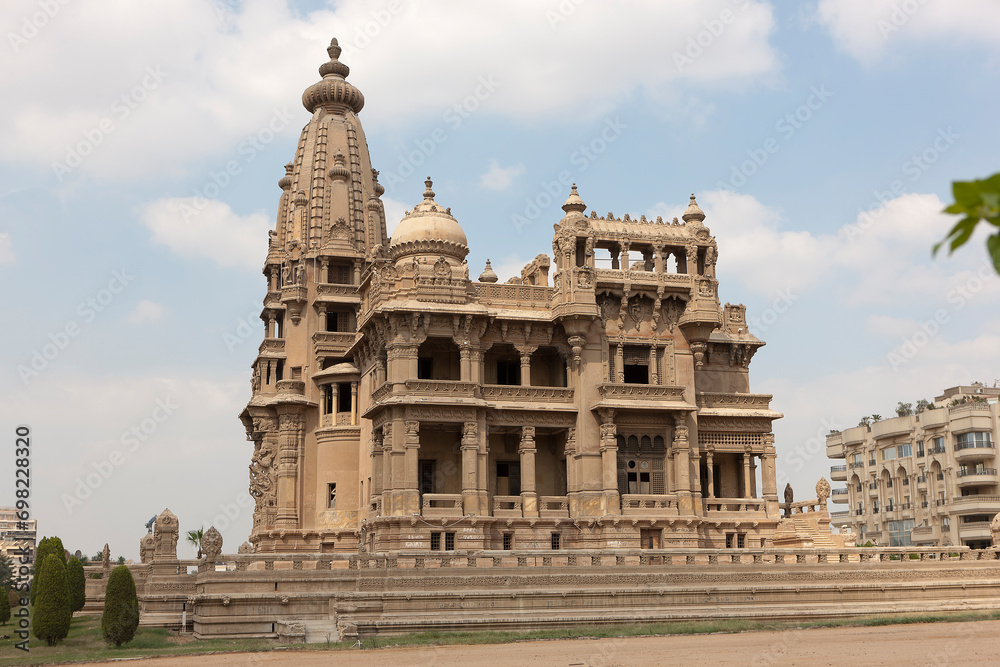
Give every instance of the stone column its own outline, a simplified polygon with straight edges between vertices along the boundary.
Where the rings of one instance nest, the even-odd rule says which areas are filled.
[[[471,363],[472,351],[470,345],[467,343],[463,343],[460,347],[460,379],[467,382],[471,380]]]
[[[776,451],[774,445],[774,433],[769,433],[763,434],[764,450],[762,456],[762,485],[763,497],[766,502],[766,512],[769,517],[777,517],[779,513],[779,504],[777,492],[776,473]]]
[[[615,372],[615,378],[611,381],[618,383],[624,383],[623,353],[623,345],[620,343],[616,345]]]
[[[352,381],[351,386],[351,425],[355,427],[358,423],[358,381]]]
[[[751,498],[750,465],[750,459],[752,455],[749,451],[745,451],[742,457],[743,461],[743,498]]]
[[[329,261],[326,257],[320,260],[320,274],[317,278],[316,283],[328,283],[332,282],[329,275]]]
[[[537,348],[534,346],[516,346],[520,356],[520,381],[521,386],[531,386],[531,357],[533,353]]]
[[[371,437],[371,447],[370,454],[372,461],[371,467],[372,471],[372,479],[371,494],[372,498],[381,495],[384,487],[384,481],[383,462],[384,458],[383,443],[383,433],[377,430],[373,430]]]
[[[757,455],[751,454],[750,468],[751,496],[753,498],[759,498],[758,490],[756,485],[757,483],[756,478],[757,466]]]
[[[654,385],[658,385],[660,384],[657,359],[657,346],[654,344],[650,346],[649,370],[650,376],[650,384]]]
[[[618,485],[617,456],[617,428],[614,422],[614,410],[603,410],[602,415],[600,450],[602,458],[602,484],[605,508],[603,514],[620,514],[621,500]]]
[[[336,426],[338,422],[338,418],[337,417],[339,409],[339,384],[335,382],[330,385],[330,389],[332,396],[331,413],[331,426]]]
[[[483,373],[483,363],[484,355],[482,349],[470,349],[470,381],[478,383],[482,383]]]
[[[678,499],[678,509],[681,514],[693,514],[694,510],[691,498],[689,429],[686,424],[686,416],[682,413],[675,416],[674,440],[673,445],[675,452],[674,456],[676,476],[676,484]]]
[[[524,517],[535,517],[539,516],[535,477],[535,427],[525,425],[522,429],[519,449],[521,474],[521,498]]]
[[[276,322],[275,314],[273,310],[269,310],[268,313],[267,329],[266,336],[268,338],[275,338],[276,330],[275,326]]]
[[[665,267],[663,256],[663,245],[654,245],[654,273],[664,273]]]
[[[577,490],[575,476],[576,474],[573,463],[573,457],[576,451],[576,427],[570,427],[567,432],[564,450],[564,455],[566,471],[566,490],[567,496],[572,492]]]
[[[461,475],[463,506],[463,514],[468,515],[479,515],[483,514],[479,504],[477,461],[479,448],[478,437],[478,425],[476,421],[464,422],[461,443]]]
[[[377,358],[376,365],[376,370],[375,377],[376,387],[380,386],[386,381],[386,357],[384,354],[380,354]]]
[[[422,513],[420,498],[418,462],[419,450],[419,421],[409,420],[405,423],[404,454],[404,480],[402,497],[405,510],[404,514],[418,514]]]
[[[393,456],[393,436],[392,423],[386,422],[382,427],[382,436],[381,440],[383,465],[382,469],[383,479],[382,489],[383,507],[383,515],[390,516],[393,505],[392,493],[394,489],[395,479],[394,480],[395,466],[394,461],[396,457]]]
[[[297,528],[299,515],[297,506],[298,488],[298,447],[303,418],[297,414],[279,414],[277,486],[276,528]]]
[[[629,244],[626,243],[622,245],[621,263],[622,265],[622,270],[629,270],[630,266],[629,251]]]
[[[705,494],[707,498],[715,498],[714,487],[714,453],[712,449],[707,449],[706,454],[707,478],[707,483],[708,487]]]

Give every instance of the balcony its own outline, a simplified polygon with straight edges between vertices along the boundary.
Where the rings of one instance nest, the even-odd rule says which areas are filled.
[[[681,409],[688,410],[696,407],[685,402],[683,397],[684,387],[679,386],[621,383],[602,383],[597,386],[602,400],[591,409],[605,408],[672,410]]]
[[[868,483],[869,495],[876,496],[878,495],[878,484],[874,482]]]
[[[461,494],[448,494],[426,493],[422,495],[422,515],[426,517],[461,517],[464,515],[463,510],[463,500]]]
[[[862,461],[854,461],[848,464],[850,469],[854,469],[863,468],[864,466],[864,462]]]
[[[961,433],[976,430],[988,431],[992,430],[992,416],[989,403],[968,403],[948,408],[950,432],[955,433]]]
[[[494,495],[492,511],[494,517],[507,518],[518,518],[523,516],[521,496],[508,496]]]
[[[848,495],[848,489],[838,489],[840,488],[832,490],[831,498],[834,503],[843,504],[848,503],[849,500]]]
[[[258,350],[260,355],[268,356],[275,355],[282,355],[285,351],[285,339],[281,338],[265,338],[260,345]]]
[[[833,459],[842,459],[846,457],[844,441],[842,433],[838,432],[827,436],[826,439],[827,457]]]
[[[986,485],[995,485],[998,481],[996,468],[977,468],[979,469],[958,470],[956,477],[956,482],[959,487]]]
[[[914,416],[904,416],[886,419],[872,424],[871,431],[872,436],[877,439],[906,434],[913,430],[914,420]]]
[[[927,448],[927,454],[941,454],[945,453],[946,449],[942,443],[938,445],[933,445]]]
[[[542,518],[569,518],[568,501],[567,496],[538,496],[538,504],[539,516]]]
[[[621,498],[622,516],[646,516],[651,517],[667,515],[678,515],[676,496],[670,495],[636,494],[624,494]]]
[[[556,292],[555,288],[544,286],[506,284],[493,284],[473,283],[478,301],[482,306],[515,307],[519,309],[541,309],[548,308],[551,300]]]
[[[1000,495],[993,495],[973,494],[975,495],[957,496],[952,499],[951,512],[955,514],[995,514],[1000,512]]]
[[[958,524],[960,538],[965,539],[991,539],[990,521],[974,521],[972,522],[962,522]]]
[[[836,466],[831,466],[831,481],[846,481],[847,477],[846,471],[847,469],[846,465],[840,465]]]
[[[705,509],[707,513],[722,512],[733,512],[742,513],[749,512],[764,511],[766,501],[762,499],[744,498],[710,498],[704,500]]]
[[[843,432],[843,441],[846,446],[854,444],[859,444],[864,442],[868,432],[867,427],[862,426],[845,429]]]
[[[956,461],[961,462],[965,461],[989,459],[995,457],[995,450],[992,443],[971,443],[962,445],[956,444],[954,455]]]
[[[574,394],[573,388],[561,387],[527,386],[513,385],[482,385],[481,392],[483,399],[493,402],[542,403],[572,403]]]
[[[317,331],[312,335],[313,345],[313,353],[315,357],[326,356],[344,356],[349,348],[354,344],[356,334],[352,332],[337,332]]]
[[[924,544],[934,544],[938,542],[940,538],[940,530],[938,526],[931,525],[914,527],[911,531],[911,540],[915,545]]]
[[[359,286],[351,284],[329,283],[316,283],[316,301],[324,303],[340,303],[361,304],[361,297],[358,291]]]

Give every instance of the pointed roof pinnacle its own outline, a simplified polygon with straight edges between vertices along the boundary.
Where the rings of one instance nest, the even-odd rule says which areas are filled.
[[[494,283],[498,282],[498,277],[494,270],[493,270],[489,259],[487,259],[485,267],[482,273],[479,277],[479,282],[484,283]]]
[[[563,204],[562,208],[567,215],[572,212],[582,213],[586,209],[586,205],[578,193],[576,184],[572,183],[571,192],[565,203]]]
[[[346,81],[350,68],[338,60],[342,50],[335,37],[327,49],[330,60],[319,67],[319,71],[322,79],[305,90],[302,99],[304,107],[312,114],[317,107],[322,107],[329,111],[348,107],[355,113],[359,113],[364,105],[364,96],[356,87]]]
[[[432,188],[432,181],[429,175],[424,183],[425,183],[426,189],[423,195],[425,200],[434,201],[435,194]]]
[[[687,223],[693,221],[702,222],[706,217],[703,211],[701,210],[696,201],[695,195],[692,193],[690,197],[690,202],[689,206],[681,217]]]

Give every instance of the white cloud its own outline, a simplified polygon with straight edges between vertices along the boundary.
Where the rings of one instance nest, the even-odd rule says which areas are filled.
[[[918,45],[952,46],[973,43],[1000,46],[1000,33],[995,29],[1000,23],[1000,5],[990,0],[952,0],[940,3],[923,0],[911,0],[905,3],[898,0],[820,0],[817,7],[819,19],[828,29],[837,47],[864,63],[878,60],[893,43],[900,42]]]
[[[132,178],[153,173],[177,173],[195,158],[229,153],[236,157],[238,142],[272,124],[276,109],[287,132],[306,122],[306,113],[294,101],[316,80],[331,36],[338,36],[344,48],[343,61],[355,70],[349,79],[368,97],[365,121],[417,122],[438,117],[446,128],[480,109],[519,120],[562,120],[569,109],[599,117],[642,91],[654,97],[681,85],[742,86],[777,72],[780,63],[769,41],[775,27],[771,4],[750,1],[701,52],[690,67],[679,68],[673,59],[734,3],[723,0],[695,3],[568,3],[546,6],[530,0],[510,0],[501,12],[486,12],[473,2],[401,3],[398,13],[352,0],[306,14],[290,10],[286,2],[246,0],[220,16],[219,3],[191,0],[163,3],[119,3],[112,0],[91,0],[67,4],[15,52],[0,84],[0,98],[13,101],[0,109],[0,141],[10,159],[43,164],[81,162],[79,168],[101,178]],[[35,0],[15,0],[5,5],[4,34],[22,32],[22,19],[39,11]],[[566,5],[574,10],[553,26],[547,14]],[[100,76],[68,76],[67,66],[76,72],[100,72]],[[594,96],[594,82],[600,82],[601,95]]]
[[[385,211],[387,226],[387,232],[390,237],[394,234],[396,228],[404,216],[408,207],[402,202],[383,195],[381,198]]]
[[[500,259],[491,261],[491,265],[498,278],[498,282],[505,283],[509,279],[513,277],[521,278],[521,271],[530,260],[521,259],[517,254],[510,254]]]
[[[12,240],[9,233],[4,232],[0,232],[0,265],[7,264],[12,264],[16,262],[16,257],[12,247]]]
[[[221,266],[251,269],[259,269],[263,262],[261,239],[266,239],[271,223],[267,215],[259,212],[244,216],[237,215],[226,203],[216,200],[201,200],[194,197],[159,199],[144,206],[140,214],[142,223],[153,232],[153,241],[167,246],[176,253],[189,258],[198,257],[211,259]]]
[[[480,175],[480,186],[491,190],[500,191],[506,190],[510,186],[514,179],[526,172],[523,164],[519,163],[506,167],[501,167],[496,159],[491,159],[488,170],[484,173]]]
[[[125,318],[129,323],[138,325],[160,321],[163,317],[165,313],[165,309],[163,305],[146,299],[142,299],[137,303],[135,309]]]

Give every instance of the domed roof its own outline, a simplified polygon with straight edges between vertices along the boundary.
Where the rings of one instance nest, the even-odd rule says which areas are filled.
[[[694,193],[691,193],[689,206],[681,217],[685,222],[697,225],[702,223],[706,217],[704,213],[697,204]]]
[[[469,253],[467,237],[458,222],[451,214],[449,209],[444,209],[434,201],[435,194],[431,188],[432,182],[428,176],[423,201],[410,210],[397,227],[390,241],[388,252],[393,259],[414,254],[424,254],[447,255],[462,260]]]
[[[364,97],[358,89],[345,80],[351,69],[337,59],[342,51],[335,37],[327,50],[331,60],[320,67],[319,72],[323,78],[305,90],[302,97],[303,106],[312,114],[317,107],[329,107],[344,106],[348,107],[355,113],[359,113],[364,105]]]

